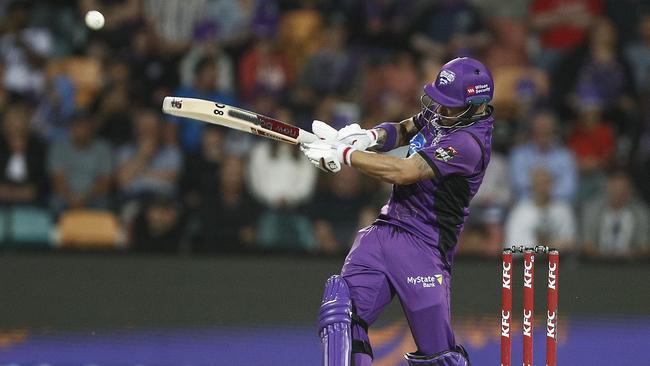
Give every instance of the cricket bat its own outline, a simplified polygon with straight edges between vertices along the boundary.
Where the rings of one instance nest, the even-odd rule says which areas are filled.
[[[284,142],[293,144],[314,142],[320,140],[316,135],[284,122],[243,109],[202,99],[168,96],[163,101],[162,109],[164,113],[176,116],[190,118],[209,123],[215,124]]]

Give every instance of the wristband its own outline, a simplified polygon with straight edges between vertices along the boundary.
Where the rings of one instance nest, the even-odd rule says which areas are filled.
[[[351,166],[351,153],[357,150],[352,147],[347,145],[338,145],[337,150],[338,158],[340,162],[346,165]]]
[[[374,128],[379,128],[383,129],[386,133],[386,138],[383,144],[374,149],[381,152],[385,152],[390,151],[396,148],[397,136],[397,129],[393,123],[387,122],[383,122]]]

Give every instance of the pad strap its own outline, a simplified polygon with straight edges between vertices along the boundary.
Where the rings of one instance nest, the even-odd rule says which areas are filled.
[[[368,332],[368,324],[360,317],[354,312],[354,309],[351,315],[352,322],[360,326],[367,332]]]
[[[372,358],[374,358],[373,352],[371,346],[367,341],[354,339],[352,341],[351,353],[363,353],[367,354]]]
[[[351,353],[363,353],[367,354],[372,358],[374,358],[373,352],[370,343],[364,340],[354,339],[353,338],[352,343]],[[366,321],[361,318],[358,314],[356,314],[354,307],[351,314],[351,318],[353,325],[357,325],[364,329],[367,334],[368,331],[368,325]]]

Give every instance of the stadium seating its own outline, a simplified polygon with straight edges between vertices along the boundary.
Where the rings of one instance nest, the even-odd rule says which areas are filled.
[[[61,215],[58,225],[58,245],[64,248],[109,248],[119,246],[123,241],[120,236],[121,234],[119,223],[114,214],[108,211],[79,209],[81,210],[70,210]]]
[[[0,237],[4,247],[44,247],[50,245],[53,226],[52,219],[48,211],[40,208],[27,206],[29,207],[16,207],[0,210]]]

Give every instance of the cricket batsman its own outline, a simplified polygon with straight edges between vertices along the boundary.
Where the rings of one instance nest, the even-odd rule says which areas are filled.
[[[356,123],[337,130],[315,120],[312,131],[324,140],[301,145],[303,152],[314,165],[329,172],[337,172],[346,164],[368,175],[393,184],[391,197],[373,224],[359,231],[339,275],[334,275],[327,280],[319,314],[319,330],[323,351],[323,366],[371,366],[373,354],[367,331],[396,294],[399,298],[418,350],[404,355],[410,366],[469,366],[469,358],[463,347],[456,344],[450,318],[450,297],[451,271],[458,238],[469,212],[469,203],[481,184],[490,156],[493,122],[491,101],[494,89],[493,79],[488,69],[474,58],[455,58],[443,66],[434,81],[424,86],[421,113],[398,123],[382,123],[370,130],[361,129]],[[384,152],[409,144],[408,157],[402,158],[365,151]]]

